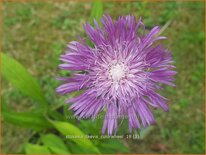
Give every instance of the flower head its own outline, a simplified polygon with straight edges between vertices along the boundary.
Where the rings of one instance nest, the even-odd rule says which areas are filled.
[[[156,108],[160,107],[167,111],[169,110],[165,98],[156,92],[163,87],[159,84],[164,84],[174,86],[172,77],[177,72],[170,70],[175,67],[171,63],[173,62],[169,51],[159,44],[155,42],[166,38],[158,35],[160,29],[157,25],[149,32],[145,35],[141,35],[138,31],[141,27],[144,31],[144,25],[141,19],[141,17],[137,22],[134,16],[119,17],[115,23],[110,16],[106,15],[101,20],[103,29],[94,21],[95,27],[93,27],[89,24],[85,24],[84,28],[91,41],[93,42],[93,47],[88,46],[84,41],[79,42],[73,41],[69,43],[66,53],[59,58],[65,63],[58,65],[61,69],[73,71],[73,76],[65,78],[57,78],[65,83],[58,87],[56,91],[61,94],[65,94],[80,90],[84,90],[84,92],[78,96],[68,100],[67,103],[73,103],[70,107],[79,118],[95,118],[101,111],[105,110],[106,112],[102,132],[103,134],[107,130],[109,135],[117,132],[119,116],[127,116],[129,129],[131,133],[133,129],[141,128],[141,123],[145,127],[148,125],[153,124],[155,120],[150,108]]]

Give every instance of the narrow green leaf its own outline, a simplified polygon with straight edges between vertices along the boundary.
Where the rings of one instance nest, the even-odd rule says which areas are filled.
[[[63,135],[67,136],[71,136],[71,137],[73,136],[74,138],[69,138],[69,140],[71,140],[78,144],[80,146],[88,149],[91,150],[91,153],[100,153],[96,146],[87,138],[86,137],[86,136],[80,129],[73,125],[69,123],[65,122],[55,121],[51,121],[51,122],[57,130],[63,134]],[[76,136],[78,138],[75,138]]]
[[[67,147],[63,141],[57,136],[53,134],[48,134],[41,137],[41,139],[42,143],[50,149],[52,153],[59,154],[68,154],[70,153]]]
[[[169,26],[171,24],[171,20],[169,20],[160,30],[156,36],[160,36]]]
[[[95,19],[99,22],[100,20],[100,18],[103,14],[103,2],[100,0],[94,0],[92,3],[92,8],[90,18],[90,23],[93,23],[94,18]]]
[[[45,146],[38,145],[34,144],[27,143],[26,145],[25,143],[25,150],[26,154],[51,154],[51,153],[47,147]]]
[[[1,53],[2,59],[2,75],[18,89],[23,93],[28,96],[40,103],[41,103],[40,106],[39,110],[46,111],[47,109],[47,102],[44,97],[43,93],[38,83],[37,82],[27,70],[18,62],[14,59],[10,57],[3,53]]]
[[[2,112],[5,111],[11,111],[11,109],[6,103],[5,98],[6,97],[2,96],[1,101],[2,108]]]
[[[26,128],[30,128],[35,130],[37,131],[50,128],[52,127],[50,123],[45,117],[38,113],[31,113],[25,112],[20,113],[14,112],[2,111],[3,117],[4,120],[10,123],[21,126]]]
[[[51,118],[55,120],[62,121],[66,120],[66,119],[61,113],[56,110],[52,110],[50,111],[49,109],[48,113]]]

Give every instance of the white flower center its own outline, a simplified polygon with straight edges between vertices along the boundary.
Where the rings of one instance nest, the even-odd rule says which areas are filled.
[[[124,78],[125,74],[125,68],[123,64],[115,64],[117,65],[113,65],[110,70],[109,73],[113,80],[113,81],[117,82],[121,80],[123,76]]]

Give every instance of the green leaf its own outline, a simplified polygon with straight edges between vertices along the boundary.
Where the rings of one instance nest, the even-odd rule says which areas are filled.
[[[49,134],[45,135],[42,137],[41,138],[42,143],[50,149],[52,153],[59,154],[68,154],[70,153],[67,147],[62,140],[63,139],[61,139],[57,136],[53,134]]]
[[[75,143],[68,141],[67,143],[70,147],[71,153],[74,154],[91,154],[91,151],[86,148],[80,146]]]
[[[160,30],[156,36],[160,36],[169,26],[171,24],[171,20],[169,20]]]
[[[11,111],[11,109],[6,103],[5,98],[6,97],[2,96],[1,101],[2,105],[1,103],[2,107],[2,112],[7,111]]]
[[[96,19],[99,23],[100,19],[100,18],[103,14],[103,2],[100,0],[96,0],[92,2],[92,8],[90,18],[90,23],[93,23],[93,20]]]
[[[26,145],[25,143],[25,150],[26,154],[51,154],[51,153],[47,147],[45,146],[38,145],[34,144],[27,143]]]
[[[69,140],[71,140],[78,144],[78,145],[87,149],[91,150],[91,153],[100,153],[96,146],[88,139],[87,140],[86,136],[80,129],[73,125],[69,123],[65,122],[55,121],[51,121],[51,122],[57,130],[61,133],[66,136],[76,137],[78,138],[69,138]]]
[[[66,120],[66,118],[60,113],[56,110],[52,110],[50,111],[49,109],[48,113],[51,118],[55,120],[62,121]]]
[[[46,111],[48,106],[42,91],[38,83],[37,82],[27,70],[18,62],[14,59],[10,57],[3,53],[1,53],[2,59],[2,75],[18,89],[23,93],[28,96],[40,103],[41,103],[40,106],[39,110]]]
[[[102,151],[104,150],[104,153],[118,153],[116,152],[121,153],[129,153],[129,151],[127,147],[123,145],[123,144],[120,140],[116,139],[110,139],[106,140],[102,142],[100,142],[99,146]],[[107,150],[104,149],[107,148]]]
[[[56,147],[51,148],[50,146],[49,149],[52,153],[57,154],[70,154],[70,153],[64,150],[60,149]]]
[[[46,118],[39,113],[33,113],[25,112],[20,113],[8,111],[2,111],[3,117],[4,120],[13,124],[21,126],[26,128],[30,128],[35,130],[38,131],[45,129],[51,128],[52,127],[50,123]]]

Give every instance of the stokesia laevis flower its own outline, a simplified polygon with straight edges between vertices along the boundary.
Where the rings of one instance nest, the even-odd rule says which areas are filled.
[[[165,98],[156,92],[161,89],[163,84],[174,86],[172,76],[177,73],[173,70],[172,60],[170,52],[161,45],[156,42],[157,41],[166,38],[162,36],[157,36],[160,29],[157,25],[149,32],[145,35],[141,35],[138,31],[141,27],[144,31],[144,25],[141,19],[141,17],[137,22],[134,16],[129,15],[125,17],[120,16],[115,23],[108,14],[101,19],[103,29],[102,29],[94,19],[95,28],[88,23],[84,25],[84,29],[94,45],[92,48],[83,41],[79,42],[75,41],[70,42],[65,54],[61,55],[60,60],[65,63],[59,65],[60,69],[73,71],[72,77],[60,78],[64,83],[55,90],[62,95],[76,91],[85,90],[80,95],[68,100],[67,103],[73,103],[70,107],[75,113],[74,115],[80,118],[95,118],[101,111],[105,110],[106,113],[103,125],[102,132],[103,134],[107,130],[109,135],[117,132],[118,122],[122,116],[127,116],[130,133],[134,129],[145,127],[154,123],[155,120],[150,108],[156,108],[161,107],[163,110],[168,111],[168,107]]]

